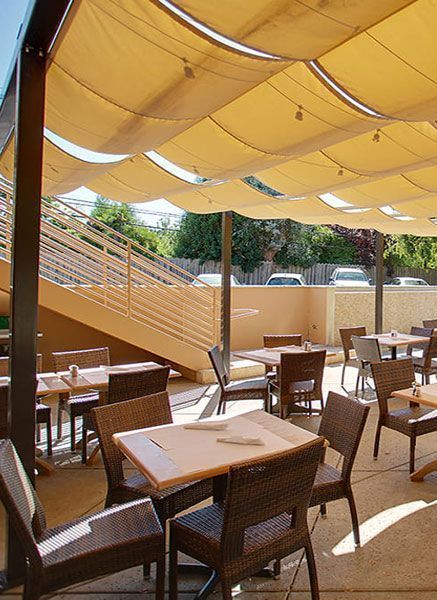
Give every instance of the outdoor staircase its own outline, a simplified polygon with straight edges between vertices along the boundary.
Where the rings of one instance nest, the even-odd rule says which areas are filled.
[[[139,245],[102,223],[56,199],[42,199],[40,258],[40,305],[164,358],[173,363],[194,371],[209,367],[206,350],[218,342],[220,333],[220,290],[204,284],[193,285],[194,276],[165,259]],[[9,271],[11,254],[12,190],[7,183],[0,181],[0,290],[10,292]]]

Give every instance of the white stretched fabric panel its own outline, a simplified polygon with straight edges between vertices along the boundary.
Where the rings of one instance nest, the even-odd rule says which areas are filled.
[[[148,0],[81,0],[64,29],[48,72],[46,122],[47,127],[64,138],[89,149],[110,153],[135,153],[154,148],[204,116],[217,109],[288,65],[290,61],[269,60],[246,56],[212,42],[192,31]]]
[[[437,66],[435,32],[437,28],[437,8],[435,0],[418,0],[404,9],[321,57],[320,64],[341,86],[361,101],[379,112],[392,117],[413,120],[435,120],[437,111]]]
[[[310,59],[316,57],[362,31],[370,25],[386,17],[395,11],[409,4],[411,0],[332,0],[328,2],[316,0],[174,0],[176,5],[217,31],[240,42],[267,52],[300,59]]]

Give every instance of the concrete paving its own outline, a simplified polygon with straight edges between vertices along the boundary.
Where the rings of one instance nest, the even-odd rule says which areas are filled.
[[[327,518],[322,520],[317,508],[312,508],[308,515],[316,559],[322,600],[434,600],[437,596],[437,535],[437,474],[429,475],[423,483],[411,483],[408,476],[408,439],[394,431],[383,430],[378,461],[372,460],[372,446],[378,411],[373,392],[368,389],[365,401],[369,403],[371,410],[353,472],[353,487],[359,516],[362,545],[355,549],[352,537],[350,516],[346,500],[329,503]],[[55,444],[53,462],[57,470],[52,477],[37,477],[37,490],[47,513],[48,524],[52,525],[101,509],[106,492],[106,479],[100,459],[93,467],[81,466],[79,454],[70,454],[68,446],[68,428],[66,423],[63,439]],[[306,563],[301,551],[283,560],[282,576],[278,581],[251,577],[234,587],[233,596],[239,600],[309,600],[310,596]],[[102,599],[120,600],[153,599],[154,579],[143,581],[141,569],[137,568],[73,587],[52,597],[59,600]],[[170,383],[174,420],[180,422],[197,419],[209,404],[216,387],[194,384],[185,380],[177,380]],[[417,467],[437,457],[437,433],[417,438]],[[325,369],[324,396],[331,390],[340,392],[340,365],[330,365]],[[180,600],[191,600],[202,582],[194,577],[180,576]],[[261,402],[247,401],[228,405],[228,414],[236,414],[261,407]],[[293,423],[317,432],[319,417],[294,417]],[[355,370],[349,369],[346,387],[353,391]],[[19,597],[21,590],[16,588],[1,597],[8,600]],[[334,465],[338,458],[331,449],[327,459]],[[218,589],[211,598],[219,600],[221,595]],[[44,449],[44,437],[40,446]]]

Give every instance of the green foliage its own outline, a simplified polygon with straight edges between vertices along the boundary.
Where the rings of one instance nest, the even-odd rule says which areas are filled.
[[[410,235],[394,235],[386,238],[386,242],[384,255],[387,262],[392,266],[401,266],[427,268],[433,269],[437,268],[437,238],[421,237]]]
[[[130,204],[114,202],[98,195],[95,206],[91,212],[92,217],[110,227],[140,245],[155,252],[157,251],[158,243],[158,237],[156,233],[151,231],[143,226],[139,226],[133,207]],[[104,231],[104,228],[99,227],[96,223],[91,225],[98,230]]]
[[[274,261],[279,265],[285,267],[291,265],[306,267],[318,262],[354,262],[356,258],[356,250],[351,242],[326,227],[299,224],[288,219],[276,220],[254,220],[234,213],[233,224],[233,245],[232,262],[247,272],[252,271],[264,261]],[[175,236],[174,251],[176,256],[188,258],[199,259],[203,262],[210,260],[219,261],[221,256],[221,214],[200,215],[187,212],[182,218],[180,228]]]

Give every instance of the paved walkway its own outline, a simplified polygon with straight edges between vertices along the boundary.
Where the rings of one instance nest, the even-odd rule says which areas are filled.
[[[371,410],[353,473],[353,486],[361,527],[362,548],[354,549],[347,501],[339,501],[329,504],[327,519],[321,519],[316,508],[310,509],[309,518],[317,564],[322,600],[435,600],[437,596],[437,475],[430,475],[424,483],[411,483],[408,477],[408,438],[383,429],[379,461],[372,460],[372,445],[378,411],[372,393],[367,393]],[[82,467],[79,455],[69,453],[67,425],[64,439],[55,445],[53,461],[57,468],[55,476],[37,479],[38,492],[47,512],[48,524],[52,525],[100,509],[106,492],[106,481],[102,465],[99,461],[94,467]],[[239,600],[306,600],[310,598],[306,565],[299,551],[284,561],[282,578],[278,581],[255,578],[245,581],[234,588],[234,597]],[[51,598],[62,600],[103,600],[133,600],[141,598],[152,600],[154,581],[146,582],[141,578],[141,568],[128,571],[72,588]],[[207,405],[216,387],[199,386],[183,380],[170,383],[175,422],[197,419]],[[417,439],[417,465],[437,457],[437,433]],[[326,367],[324,389],[340,392],[340,366]],[[190,600],[202,582],[184,578],[180,586],[180,600]],[[230,415],[260,407],[259,402],[242,402],[228,407]],[[293,422],[312,430],[317,431],[319,417],[297,417]],[[1,596],[7,600],[19,597],[18,589]],[[354,372],[351,368],[346,387],[352,391]],[[335,465],[337,458],[331,449],[329,459]],[[211,598],[220,600],[219,589]]]

